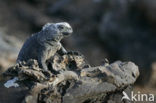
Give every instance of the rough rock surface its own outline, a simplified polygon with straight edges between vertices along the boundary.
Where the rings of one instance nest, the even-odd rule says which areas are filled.
[[[36,60],[30,60],[27,62],[22,62],[14,66],[9,68],[4,74],[5,77],[9,77],[13,78],[16,77],[19,79],[15,82],[20,86],[15,88],[11,87],[7,89],[12,89],[17,92],[22,92],[17,90],[24,88],[23,91],[25,95],[21,95],[20,99],[14,96],[8,98],[8,100],[13,99],[18,101],[18,103],[74,103],[121,103],[121,102],[125,103],[127,101],[121,101],[122,95],[122,91],[129,91],[132,89],[129,89],[136,80],[139,75],[138,67],[134,63],[130,62],[124,62],[118,61],[111,64],[107,63],[100,66],[95,67],[91,67],[86,61],[83,55],[76,52],[70,52],[62,56],[56,54],[54,57],[47,61],[47,64],[49,71],[48,75],[40,69]],[[2,96],[0,99],[1,103],[5,103],[3,99],[7,94]],[[14,93],[13,91],[9,93]],[[6,102],[9,103],[9,101]]]

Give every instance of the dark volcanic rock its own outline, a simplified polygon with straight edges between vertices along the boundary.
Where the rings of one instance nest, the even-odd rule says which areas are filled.
[[[95,103],[99,102],[100,103],[104,102],[113,103],[111,102],[117,103],[121,102],[122,92],[123,91],[127,91],[126,87],[127,88],[134,83],[139,75],[138,67],[133,63],[131,62],[124,62],[118,61],[111,64],[105,63],[104,65],[95,67],[90,67],[87,63],[84,58],[81,54],[74,52],[72,52],[62,56],[58,55],[55,55],[54,57],[47,61],[47,64],[49,68],[49,75],[39,68],[37,63],[36,60],[29,60],[27,63],[23,62],[19,63],[14,66],[9,68],[4,74],[6,76],[16,77],[19,79],[15,81],[20,85],[14,88],[20,88],[25,87],[29,88],[27,93],[21,101],[25,103],[61,103]],[[11,89],[11,85],[6,82],[4,87],[9,87],[9,89]],[[18,99],[13,94],[11,98],[15,97],[14,98]],[[13,83],[12,86],[15,86],[15,83]],[[127,90],[130,91],[131,89]]]

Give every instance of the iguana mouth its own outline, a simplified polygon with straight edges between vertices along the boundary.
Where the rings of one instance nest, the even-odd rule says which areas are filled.
[[[63,35],[67,36],[71,34],[72,34],[72,30],[70,31],[62,32]]]
[[[64,32],[62,34],[67,36],[72,33],[67,32]]]

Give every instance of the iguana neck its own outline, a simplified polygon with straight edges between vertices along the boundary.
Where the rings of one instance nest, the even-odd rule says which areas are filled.
[[[47,44],[52,46],[58,43],[62,40],[63,36],[57,37],[59,38],[51,39],[44,37],[47,35],[43,35],[42,31],[41,31],[37,33],[37,40],[39,44],[43,45]],[[49,40],[48,41],[48,39],[49,39]]]

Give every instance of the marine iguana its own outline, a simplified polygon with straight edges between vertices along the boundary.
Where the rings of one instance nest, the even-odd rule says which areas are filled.
[[[26,41],[20,51],[17,59],[16,62],[24,61],[28,61],[30,59],[36,59],[38,61],[39,65],[39,67],[46,71],[48,70],[48,68],[46,64],[46,60],[53,56],[57,53],[61,53],[62,54],[67,53],[67,52],[64,48],[60,42],[64,37],[69,36],[73,32],[72,28],[69,24],[65,22],[60,22],[62,23],[49,23],[45,24],[40,32],[34,34],[26,40]]]

